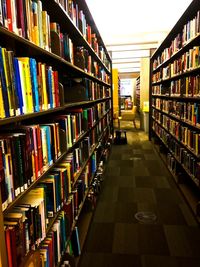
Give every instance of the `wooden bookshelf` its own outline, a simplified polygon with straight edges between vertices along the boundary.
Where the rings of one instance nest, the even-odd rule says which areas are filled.
[[[34,0],[23,1],[25,9],[20,12],[16,10],[11,10],[13,22],[9,25],[9,14],[3,14],[0,23],[0,49],[4,49],[0,54],[0,84],[1,91],[0,103],[1,107],[0,114],[0,148],[1,176],[7,181],[0,183],[1,192],[0,197],[0,232],[2,237],[0,247],[0,266],[9,267],[9,262],[16,260],[14,248],[11,248],[12,254],[7,250],[9,242],[5,233],[8,228],[5,224],[10,213],[16,213],[15,208],[32,192],[38,189],[52,171],[59,166],[68,155],[72,156],[70,165],[73,170],[69,177],[74,178],[69,183],[72,188],[71,194],[65,186],[69,178],[66,168],[66,178],[60,178],[60,185],[55,186],[55,204],[60,199],[59,207],[51,219],[46,214],[48,210],[42,207],[38,208],[37,226],[34,230],[34,234],[40,236],[34,244],[35,248],[28,246],[30,236],[26,236],[27,240],[25,245],[25,229],[21,236],[20,242],[23,246],[20,252],[22,256],[17,266],[23,267],[39,262],[40,252],[45,246],[47,238],[52,242],[51,237],[56,230],[58,235],[64,225],[72,221],[71,233],[76,225],[82,229],[80,244],[82,249],[84,242],[84,238],[87,234],[88,226],[81,225],[80,214],[84,221],[89,222],[87,212],[84,220],[84,207],[89,192],[93,186],[93,181],[99,171],[99,164],[106,163],[106,159],[109,153],[113,131],[112,88],[112,64],[110,56],[103,41],[88,7],[85,1],[70,1],[71,7],[67,1],[51,0],[47,1],[43,0],[33,1]],[[25,181],[26,171],[32,172],[33,181],[27,186],[22,185],[21,192],[16,196],[12,193],[12,202],[9,198],[7,206],[2,207],[2,198],[8,197],[7,192],[15,191],[15,185],[13,181],[14,172],[19,166],[14,166],[15,162],[11,161],[9,177],[6,172],[8,167],[7,161],[3,162],[3,156],[10,151],[9,158],[14,157],[14,144],[12,150],[8,145],[5,152],[4,142],[14,134],[26,136],[26,143],[21,142],[17,148],[21,152],[20,167],[24,176],[19,178]],[[67,243],[62,243],[64,239],[56,237],[57,241],[51,248],[55,247],[55,251],[51,250],[49,255],[57,251],[52,257],[55,266],[61,266],[66,252],[66,247],[71,240],[71,235],[65,236]],[[50,137],[43,138],[40,132],[40,137],[33,134],[29,136],[25,131],[20,133],[20,127],[34,127],[30,131],[34,130],[35,125],[47,127]],[[36,165],[39,161],[36,157],[36,150],[40,149],[33,142],[40,144],[37,138],[41,139],[41,155],[46,154],[48,159],[50,150],[52,157],[47,166],[43,161],[47,159],[42,158],[42,168],[35,174]],[[22,57],[36,59],[36,68],[34,71],[31,64],[25,71],[18,61]],[[73,203],[72,213],[77,215],[71,218],[64,208],[70,198]],[[70,97],[70,88],[74,89],[73,95],[77,95],[77,100],[72,102],[65,100]],[[75,206],[79,193],[84,195],[76,211]],[[65,118],[65,128],[58,123],[58,118]],[[81,178],[88,167],[88,182]],[[84,190],[78,193],[78,184],[80,178]],[[15,227],[20,222],[15,220],[12,230],[19,235]],[[22,112],[22,105],[28,105],[27,112]],[[51,42],[53,33],[56,37],[56,44]],[[43,74],[39,72],[39,63],[44,69]],[[19,64],[19,71],[17,72],[14,60]],[[58,49],[54,54],[52,50],[54,44]],[[82,100],[80,91],[86,92]],[[44,188],[43,202],[47,194]],[[37,100],[39,110],[35,111]],[[56,149],[60,150],[60,154],[55,154]],[[9,10],[9,0],[5,4]],[[28,149],[25,153],[23,143]],[[52,31],[52,22],[56,28]],[[11,115],[5,114],[7,109]],[[43,230],[45,230],[45,236],[42,236]],[[76,172],[76,165],[80,165]],[[84,146],[84,141],[89,147]],[[59,220],[64,220],[58,225]],[[58,77],[52,76],[57,73]],[[64,217],[60,218],[62,212]],[[51,139],[55,140],[50,144]],[[76,52],[81,51],[81,55]],[[31,113],[29,109],[34,109]],[[41,216],[45,221],[41,221]],[[22,101],[19,96],[20,92]],[[40,226],[44,225],[45,229]]]
[[[199,210],[200,200],[199,194],[200,190],[200,178],[199,174],[200,160],[200,152],[198,148],[200,144],[200,123],[199,119],[200,111],[200,94],[197,83],[200,65],[199,59],[196,55],[199,50],[200,26],[200,6],[198,0],[193,0],[189,6],[165,39],[157,50],[153,54],[150,61],[151,84],[150,97],[150,139],[154,141],[155,145],[162,149],[157,150],[165,159],[166,164],[175,179],[176,183],[180,189],[199,222],[200,216]]]

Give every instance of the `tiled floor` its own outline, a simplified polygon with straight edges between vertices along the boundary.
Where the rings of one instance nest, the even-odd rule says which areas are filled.
[[[111,155],[107,166],[103,189],[101,193],[89,232],[85,244],[80,262],[79,267],[200,267],[200,229],[183,198],[163,163],[153,149],[145,133],[134,129],[127,132],[128,144],[126,145],[113,146]],[[151,223],[141,223],[136,220],[135,214],[140,211],[145,211],[152,212],[156,215],[157,219]]]

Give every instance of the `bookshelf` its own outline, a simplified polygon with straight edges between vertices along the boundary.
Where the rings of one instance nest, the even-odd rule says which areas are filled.
[[[0,229],[1,233],[0,256],[0,265],[6,267],[15,266],[20,267],[34,265],[38,263],[55,266],[61,266],[68,254],[73,259],[80,255],[89,224],[92,216],[88,220],[85,204],[93,199],[94,203],[98,196],[105,164],[109,155],[113,131],[112,88],[112,62],[104,43],[87,6],[85,0],[67,1],[51,0],[47,1],[41,0],[30,0],[26,1],[14,1],[16,7],[12,7],[13,1],[6,1],[4,7],[0,4],[0,178]],[[84,218],[86,212],[87,227],[82,227],[80,217]]]
[[[200,221],[200,200],[199,196],[200,188],[200,178],[199,174],[200,166],[200,153],[199,149],[200,141],[200,97],[199,69],[200,63],[199,59],[200,23],[200,6],[198,0],[193,0],[189,6],[165,39],[160,46],[154,53],[151,58],[150,63],[151,88],[150,93],[150,138],[154,143],[156,148],[165,162],[168,168],[195,215],[198,221]]]

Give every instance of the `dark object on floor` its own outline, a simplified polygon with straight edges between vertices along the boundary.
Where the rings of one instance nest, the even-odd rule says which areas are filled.
[[[124,130],[116,130],[115,133],[114,144],[119,145],[123,144],[127,144],[127,142],[126,131]]]

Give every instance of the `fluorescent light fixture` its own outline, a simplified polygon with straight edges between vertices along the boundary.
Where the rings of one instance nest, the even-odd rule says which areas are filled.
[[[110,51],[114,52],[115,50],[115,52],[124,51],[132,51],[143,50],[147,50],[153,48],[157,48],[158,44],[156,43],[157,45],[149,43],[150,44],[142,44],[142,43],[139,45],[135,44],[131,45],[114,45],[116,46],[112,45],[113,46],[107,45],[107,49]]]
[[[140,63],[141,62],[140,58],[124,58],[120,59],[112,59],[112,64],[123,63],[134,63],[132,62],[136,63]]]
[[[113,58],[111,59],[120,58],[124,58],[139,57],[150,57],[150,51],[148,50],[142,50],[140,51],[128,51],[116,52],[112,52],[111,57]]]
[[[113,68],[118,68],[116,69],[125,68],[136,68],[134,67],[140,68],[140,65],[142,64],[138,63],[116,63],[118,64],[113,64]]]

